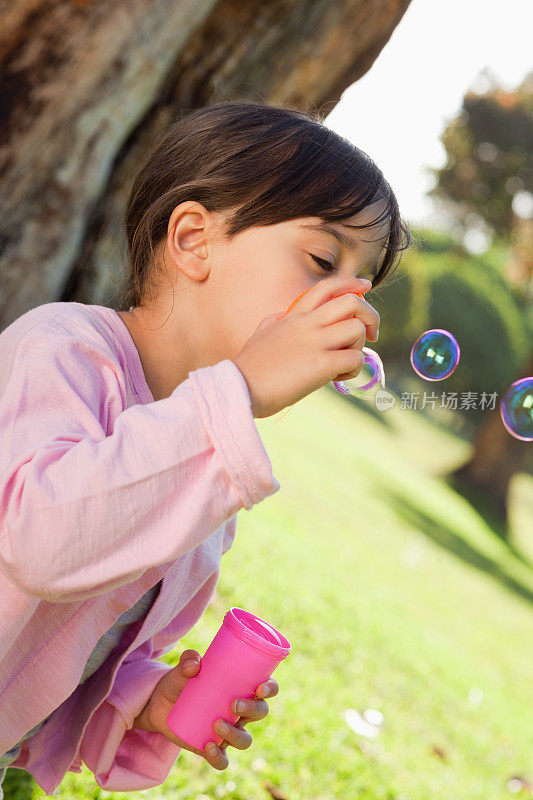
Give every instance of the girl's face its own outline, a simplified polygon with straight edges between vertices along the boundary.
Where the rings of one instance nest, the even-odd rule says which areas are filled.
[[[156,275],[152,277],[152,292],[142,305],[128,312],[118,312],[129,331],[138,350],[147,382],[155,400],[166,397],[194,370],[236,357],[265,317],[272,314],[285,312],[296,297],[319,282],[335,275],[374,278],[390,228],[388,218],[377,226],[360,230],[350,229],[347,225],[373,222],[384,210],[384,201],[378,201],[344,223],[329,223],[332,230],[350,237],[349,244],[339,242],[332,233],[313,228],[324,223],[319,217],[304,217],[269,226],[253,227],[238,234],[231,240],[224,236],[224,215],[208,211],[196,201],[180,203],[172,212],[166,237],[156,247]]]
[[[268,226],[250,228],[238,234],[229,242],[222,242],[214,248],[211,281],[215,333],[220,357],[232,358],[237,355],[266,315],[285,312],[296,297],[319,282],[333,276],[357,276],[373,280],[381,262],[389,231],[389,218],[384,219],[378,226],[357,230],[346,226],[371,222],[384,211],[385,201],[379,201],[343,223],[327,223],[328,227],[349,238],[349,242],[340,243],[331,232],[320,229],[324,222],[318,217],[304,217]]]

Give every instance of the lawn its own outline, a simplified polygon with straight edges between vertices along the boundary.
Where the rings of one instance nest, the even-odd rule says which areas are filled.
[[[183,649],[192,647],[204,652],[232,604],[252,611],[278,627],[292,643],[292,652],[274,673],[281,688],[278,696],[269,700],[270,715],[248,727],[255,739],[249,750],[228,749],[229,767],[218,772],[192,753],[182,751],[165,785],[141,793],[148,800],[163,798],[247,798],[395,800],[497,800],[528,796],[515,776],[533,781],[533,736],[531,690],[533,607],[533,553],[526,529],[533,504],[533,478],[521,474],[512,485],[512,535],[522,560],[493,533],[479,514],[440,477],[466,456],[469,445],[418,413],[397,406],[385,412],[377,412],[371,399],[346,399],[327,386],[272,418],[256,421],[282,489],[249,512],[241,511],[234,546],[224,558],[217,592],[201,621],[163,661],[174,665]],[[59,795],[69,798],[130,798],[130,793],[107,793],[98,787],[88,769],[66,774]],[[376,738],[368,738],[351,729],[346,710],[379,710],[384,720]],[[33,784],[33,798],[44,798],[44,792]]]

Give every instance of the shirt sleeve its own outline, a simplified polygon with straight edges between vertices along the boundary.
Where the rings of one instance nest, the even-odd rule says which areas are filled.
[[[130,791],[147,789],[164,783],[182,748],[172,742],[162,733],[132,728],[133,721],[146,704],[159,681],[172,667],[160,661],[145,658],[131,661],[125,660],[118,669],[111,692],[92,715],[85,729],[79,748],[79,758],[92,772],[98,785],[108,791]]]
[[[11,582],[24,592],[52,602],[69,602],[85,599],[137,579],[147,568],[173,561],[201,543],[243,507],[248,510],[280,488],[253,418],[247,382],[233,361],[227,359],[189,373],[167,398],[109,413],[120,400],[119,366],[94,339],[54,338],[37,326],[26,333],[18,343],[0,406],[0,566]],[[0,364],[8,361],[0,335]]]

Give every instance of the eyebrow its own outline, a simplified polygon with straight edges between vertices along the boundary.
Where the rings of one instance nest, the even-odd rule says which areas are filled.
[[[349,236],[339,231],[326,223],[308,223],[306,224],[302,224],[300,227],[322,232],[328,233],[335,237],[339,243],[349,249],[357,249],[357,242]]]
[[[341,245],[349,249],[356,250],[357,248],[357,242],[349,236],[339,231],[327,223],[304,223],[299,226],[302,228],[328,233],[335,237]],[[381,256],[381,252],[377,261],[372,267],[372,281],[376,278],[379,271],[379,263]]]

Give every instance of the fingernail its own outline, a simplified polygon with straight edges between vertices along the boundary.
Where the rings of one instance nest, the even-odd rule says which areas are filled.
[[[198,664],[198,662],[194,660],[186,660],[183,665],[184,669],[188,667],[190,668],[194,666],[195,668]]]
[[[210,742],[206,745],[206,749],[210,754],[215,755],[217,751],[217,747],[215,743],[214,742]]]

